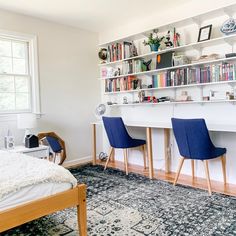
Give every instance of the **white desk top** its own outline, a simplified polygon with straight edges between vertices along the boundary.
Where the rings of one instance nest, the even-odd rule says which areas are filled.
[[[124,121],[126,126],[133,127],[140,127],[147,128],[145,127],[155,128],[159,128],[163,129],[164,128],[168,129],[172,129],[172,127],[171,122],[156,122],[138,121]],[[230,132],[236,132],[236,123],[235,121],[235,125],[230,124],[216,123],[209,123],[206,121],[207,126],[209,131],[213,131]],[[101,121],[95,121],[97,122],[92,122],[91,124],[99,125],[103,125]]]
[[[8,151],[11,152],[21,152],[25,153],[37,151],[48,150],[49,148],[49,146],[41,145],[38,146],[40,147],[30,148],[26,148],[25,146],[22,145],[16,146],[12,149],[3,149]]]

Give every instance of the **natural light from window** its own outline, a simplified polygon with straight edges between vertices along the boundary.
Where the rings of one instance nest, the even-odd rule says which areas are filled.
[[[20,40],[0,38],[0,113],[7,113],[18,112],[31,111],[31,85],[29,71],[29,47],[28,42],[22,41]]]

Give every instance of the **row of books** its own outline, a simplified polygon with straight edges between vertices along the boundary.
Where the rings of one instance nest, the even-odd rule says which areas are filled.
[[[128,77],[124,77],[116,79],[106,80],[105,83],[105,92],[116,92],[120,91],[133,90],[137,89],[141,87],[141,80],[136,78],[135,76],[126,76]]]
[[[174,86],[178,86],[191,84],[208,83],[215,82],[236,80],[236,64],[228,63],[223,63],[221,64],[211,65],[198,68],[188,68],[178,69],[171,71],[162,72],[152,76],[151,81],[149,80],[144,86],[144,82],[142,85],[142,80],[138,79],[134,76],[130,76],[124,77],[117,79],[106,80],[106,92],[111,92],[127,90],[133,90],[139,88],[154,88]],[[139,82],[132,82],[137,81]]]
[[[226,63],[221,64],[205,66],[200,68],[190,68],[178,69],[174,71],[169,71],[157,74],[152,76],[152,86],[153,88],[173,86],[204,83],[217,82],[223,81],[234,80],[235,79],[236,69],[236,64]]]
[[[126,75],[124,74],[138,73],[143,71],[143,64],[142,60],[138,59],[139,60],[134,60],[124,61],[122,64],[122,74],[123,74]]]
[[[134,73],[138,73],[144,71],[143,61],[139,59],[140,60],[131,60],[125,61],[122,63],[122,67],[118,67],[121,68],[119,70],[120,71],[117,75],[120,75],[121,72],[122,75],[126,75]],[[116,71],[117,71],[118,73],[118,68],[117,69],[112,67],[102,67],[101,70],[101,74],[102,78],[111,77],[115,76]]]
[[[120,43],[114,43],[116,44],[109,45],[107,49],[107,60],[108,62],[112,62],[120,60],[124,59],[123,58],[123,45]]]
[[[107,62],[112,62],[128,58],[132,57],[133,53],[132,51],[133,49],[133,43],[131,42],[124,42],[122,43],[116,43],[112,44],[107,47]]]

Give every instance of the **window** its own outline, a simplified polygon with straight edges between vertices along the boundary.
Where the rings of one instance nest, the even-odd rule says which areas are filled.
[[[16,34],[11,34],[7,33],[1,34],[0,30],[0,113],[11,113],[32,112],[39,113],[38,94],[39,94],[38,87],[38,77],[36,71],[37,67],[36,52],[36,38],[31,36],[24,36]]]

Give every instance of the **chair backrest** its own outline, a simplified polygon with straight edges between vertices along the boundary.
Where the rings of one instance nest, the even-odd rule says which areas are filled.
[[[179,150],[180,153],[182,157],[193,159],[198,159],[202,160],[205,158],[209,157],[210,154],[212,149],[215,148],[210,138],[208,130],[204,119],[180,119],[172,118],[171,120],[172,122],[173,130]]]
[[[123,121],[121,117],[102,117],[104,125],[108,138],[110,145],[115,148],[125,148],[129,145],[128,144],[132,138],[129,135],[127,131]]]
[[[46,139],[53,152],[57,153],[61,152],[63,148],[62,147],[59,142],[56,138],[50,136],[46,136]]]
[[[38,134],[38,137],[41,143],[44,144],[43,140],[46,139],[46,136],[49,136],[54,138],[58,140],[59,143],[62,148],[62,152],[60,153],[61,159],[60,163],[59,163],[60,165],[65,161],[66,157],[66,148],[65,141],[59,136],[54,132],[50,131],[52,132],[42,132]]]

